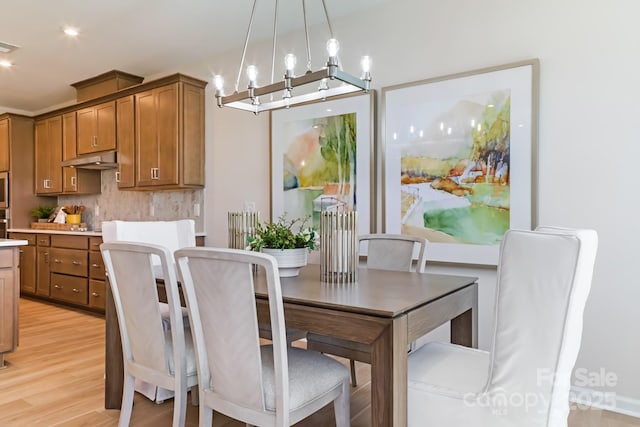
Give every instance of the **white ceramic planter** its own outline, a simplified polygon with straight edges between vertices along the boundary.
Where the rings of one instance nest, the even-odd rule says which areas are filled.
[[[307,248],[283,249],[278,249],[262,248],[261,252],[274,256],[278,264],[279,274],[280,277],[290,277],[297,276],[301,267],[305,266],[307,263]]]

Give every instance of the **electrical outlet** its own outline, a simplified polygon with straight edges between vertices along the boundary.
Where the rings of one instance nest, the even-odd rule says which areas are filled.
[[[199,203],[195,203],[194,206],[194,215],[195,217],[199,217],[200,215],[200,205]]]
[[[255,203],[256,202],[250,201],[245,201],[244,204],[244,211],[249,212],[253,212],[256,210]]]

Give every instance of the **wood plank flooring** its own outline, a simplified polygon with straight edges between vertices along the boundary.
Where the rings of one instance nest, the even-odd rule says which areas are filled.
[[[8,368],[0,370],[0,427],[60,426],[71,427],[89,426],[96,427],[117,425],[119,410],[104,410],[104,318],[23,298],[20,303],[20,343],[18,351],[7,355]],[[173,404],[172,399],[158,406],[143,397],[136,395],[131,425],[144,427],[171,426]],[[368,365],[358,364],[359,387],[352,388],[351,409],[353,427],[370,427],[370,371]],[[569,427],[630,427],[640,426],[640,420],[605,411],[593,410],[572,411]],[[333,409],[329,406],[313,416],[299,423],[301,427],[334,426]],[[244,424],[215,413],[213,426],[218,427],[240,427]],[[188,404],[186,426],[197,426],[198,416],[197,407]]]

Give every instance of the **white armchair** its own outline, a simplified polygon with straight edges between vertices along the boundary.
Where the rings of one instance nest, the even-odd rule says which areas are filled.
[[[491,353],[445,343],[431,342],[409,355],[408,370],[408,420],[410,426],[529,426],[566,427],[569,410],[570,377],[580,347],[584,306],[589,292],[597,247],[596,231],[541,227],[535,231],[507,231],[502,242],[496,289],[495,325]]]

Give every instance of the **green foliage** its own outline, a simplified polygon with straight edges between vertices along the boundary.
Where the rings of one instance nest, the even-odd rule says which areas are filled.
[[[315,242],[316,234],[314,230],[306,226],[309,217],[300,218],[287,221],[284,214],[278,218],[277,222],[266,223],[259,223],[256,228],[255,236],[249,236],[248,240],[251,250],[259,252],[262,248],[281,249],[308,248],[310,252],[315,248]],[[299,232],[293,232],[294,226],[299,223]]]
[[[36,218],[39,219],[48,219],[55,209],[55,207],[51,206],[41,205],[31,210],[31,215]]]

